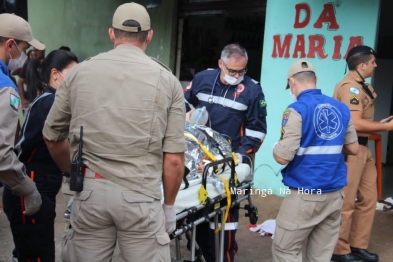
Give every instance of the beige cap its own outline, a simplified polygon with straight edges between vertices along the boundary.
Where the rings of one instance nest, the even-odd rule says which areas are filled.
[[[0,36],[7,38],[14,38],[15,40],[24,41],[28,43],[35,48],[39,50],[45,50],[45,45],[40,42],[33,37],[33,34],[29,23],[22,18],[18,16],[13,14],[4,13],[0,15]]]
[[[315,74],[314,66],[309,62],[303,59],[302,59],[295,61],[290,67],[288,71],[288,79],[294,75],[301,72],[314,72]],[[286,87],[287,90],[289,87],[289,82]]]
[[[145,7],[137,3],[131,2],[132,3],[127,3],[119,6],[114,13],[112,26],[117,29],[128,32],[138,32],[150,30],[150,17]],[[128,20],[133,20],[139,23],[141,27],[136,27],[124,26],[123,23]]]

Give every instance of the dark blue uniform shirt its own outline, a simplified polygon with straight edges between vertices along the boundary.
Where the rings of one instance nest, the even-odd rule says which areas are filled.
[[[266,134],[266,103],[262,89],[258,82],[245,75],[243,81],[237,85],[224,85],[219,78],[220,69],[206,70],[196,74],[193,80],[185,89],[186,108],[187,112],[197,106],[201,107],[205,106],[209,113],[211,128],[228,137],[232,140],[232,150],[243,155],[254,153],[258,150],[263,141]]]
[[[52,158],[43,138],[42,130],[47,116],[54,102],[56,90],[52,86],[47,86],[44,91],[44,93],[35,99],[30,106],[24,123],[22,127],[17,145],[15,147],[19,160],[32,169],[39,169],[43,172],[58,173],[62,173]]]

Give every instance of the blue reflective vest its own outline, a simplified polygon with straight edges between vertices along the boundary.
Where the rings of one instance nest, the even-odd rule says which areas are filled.
[[[283,183],[291,188],[310,190],[315,189],[314,193],[321,192],[330,192],[338,190],[347,185],[347,168],[342,151],[347,128],[350,120],[350,111],[346,105],[330,97],[323,95],[320,90],[316,89],[302,91],[298,96],[298,101],[292,104],[288,107],[298,112],[302,118],[302,134],[299,148],[294,158],[282,171],[283,179]]]
[[[19,93],[18,89],[15,84],[10,78],[9,75],[9,71],[7,65],[3,62],[5,61],[0,60],[0,88],[4,88],[5,87],[9,88],[9,87],[13,88]],[[9,99],[8,96],[7,99]]]

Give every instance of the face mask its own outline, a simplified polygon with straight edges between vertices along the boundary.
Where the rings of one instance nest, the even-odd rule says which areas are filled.
[[[27,59],[27,55],[19,49],[18,45],[15,43],[16,46],[20,52],[20,57],[18,59],[14,59],[12,58],[10,53],[9,52],[10,59],[8,63],[8,69],[11,71],[17,69],[21,67],[23,67],[24,64]]]
[[[242,82],[244,77],[242,76],[241,76],[238,78],[232,77],[226,74],[225,73],[224,79],[228,84],[233,85],[237,85]]]
[[[64,75],[59,71],[58,72],[63,78],[64,80]],[[55,81],[58,85],[59,88],[60,84],[57,80],[56,78]]]
[[[292,93],[292,88],[290,87],[289,93],[292,98],[296,103],[297,100],[297,96],[296,98],[295,94]]]

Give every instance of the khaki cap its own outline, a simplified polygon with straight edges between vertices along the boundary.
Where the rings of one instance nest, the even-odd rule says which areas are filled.
[[[150,30],[150,17],[145,7],[137,3],[131,2],[132,3],[127,3],[119,6],[114,13],[112,26],[117,29],[128,32],[138,32]],[[139,23],[141,25],[138,27],[124,26],[123,23],[128,20],[133,20]]]
[[[4,13],[0,15],[0,37],[11,38],[17,40],[26,42],[35,48],[39,50],[45,50],[45,45],[40,42],[33,37],[33,34],[29,23],[22,18],[18,16],[13,14]]]
[[[314,66],[309,62],[303,59],[302,59],[295,61],[290,67],[288,71],[288,79],[294,75],[301,72],[314,72],[315,74]],[[289,82],[286,87],[287,90],[289,87]]]

